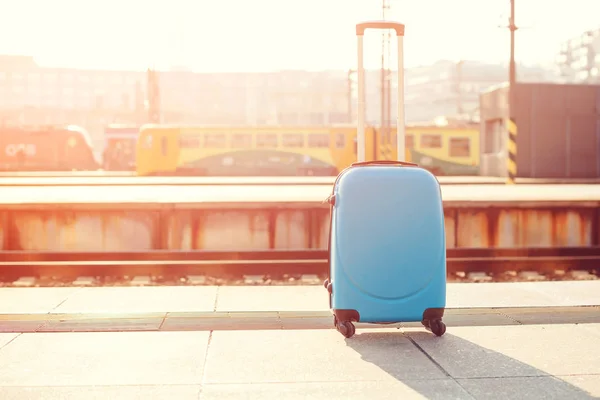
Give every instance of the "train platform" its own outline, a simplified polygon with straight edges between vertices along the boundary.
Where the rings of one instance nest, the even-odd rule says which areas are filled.
[[[7,186],[1,188],[0,206],[5,209],[13,207],[29,207],[37,205],[97,205],[122,207],[124,205],[189,204],[223,207],[227,205],[232,207],[247,206],[251,204],[288,206],[311,205],[320,204],[326,208],[324,201],[331,193],[331,185],[274,185],[258,184],[251,187],[247,185],[215,185],[193,186],[161,185],[109,186],[90,185],[86,186]],[[442,197],[445,204],[520,203],[536,203],[540,202],[594,204],[600,201],[600,185],[570,185],[567,191],[564,185],[441,185]]]
[[[313,329],[332,328],[332,321],[327,292],[320,286],[166,286],[144,287],[82,287],[32,288],[0,288],[0,332],[75,331],[110,331],[119,330],[144,331],[234,329],[285,329],[292,328]],[[512,283],[449,283],[447,291],[447,309],[445,319],[449,327],[475,323],[487,325],[516,325],[530,323],[570,323],[574,321],[600,322],[600,280],[586,281],[524,282]],[[402,326],[420,326],[419,322]]]
[[[159,287],[121,288],[0,288],[0,326],[6,329],[9,318],[23,322],[47,317],[45,328],[0,332],[0,398],[5,399],[221,399],[492,399],[590,399],[600,397],[600,299],[599,281],[575,282],[448,284],[447,333],[439,338],[413,323],[382,326],[357,324],[357,334],[348,340],[332,328],[325,290],[321,287]],[[141,330],[124,324],[123,319],[152,319],[149,313],[156,313],[161,325]],[[212,313],[212,326],[196,326],[190,321]],[[218,326],[215,319],[232,319],[237,326]],[[290,322],[267,326],[266,319],[284,319]],[[76,324],[88,318],[87,329],[77,329]],[[329,323],[320,327],[315,318]]]

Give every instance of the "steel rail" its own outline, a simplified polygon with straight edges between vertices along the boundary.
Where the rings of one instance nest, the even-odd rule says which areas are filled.
[[[75,261],[201,261],[209,260],[214,261],[239,260],[246,261],[258,260],[262,261],[269,260],[315,260],[328,258],[328,251],[324,249],[270,250],[159,250],[137,251],[20,251],[0,251],[0,263],[4,262]],[[448,248],[446,254],[448,259],[465,258],[483,258],[487,259],[525,257],[525,258],[600,256],[600,246],[591,246],[589,247],[547,247],[525,248]]]
[[[278,276],[307,274],[328,275],[328,254],[326,250],[276,250],[254,251],[213,251],[195,250],[189,251],[154,250],[148,251],[114,252],[42,252],[8,251],[0,252],[0,275],[34,276],[131,275],[135,274],[158,275],[202,275],[221,276],[244,275],[265,275]],[[544,273],[552,273],[556,271],[583,270],[600,272],[600,247],[563,247],[559,248],[453,248],[447,250],[447,273],[483,272],[495,274],[508,272],[533,271]]]

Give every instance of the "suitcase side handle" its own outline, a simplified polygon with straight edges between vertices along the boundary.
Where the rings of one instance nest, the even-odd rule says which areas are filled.
[[[356,24],[356,35],[360,36],[364,36],[365,29],[391,29],[395,30],[397,36],[404,36],[405,29],[405,25],[397,22],[389,21],[367,21]]]
[[[392,160],[371,160],[373,161],[369,161],[355,162],[350,165],[353,167],[359,166],[378,165],[396,165],[401,166],[418,167],[418,164],[407,162]]]

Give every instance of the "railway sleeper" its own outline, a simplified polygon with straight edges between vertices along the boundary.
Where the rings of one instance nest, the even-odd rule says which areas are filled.
[[[255,274],[235,277],[214,275],[190,275],[156,276],[148,275],[92,276],[84,275],[68,278],[56,276],[26,276],[6,278],[0,278],[0,286],[7,287],[43,287],[66,286],[91,287],[106,286],[202,286],[227,285],[244,286],[261,285],[280,286],[303,285],[321,285],[326,276],[315,274],[304,274],[297,276],[287,276],[276,279],[266,274]],[[509,272],[493,274],[480,271],[465,273],[448,273],[448,282],[513,282],[536,281],[581,280],[593,280],[600,279],[600,275],[595,271],[577,270],[566,273],[559,269],[556,273],[550,273],[542,274],[535,271],[525,271],[518,273]]]

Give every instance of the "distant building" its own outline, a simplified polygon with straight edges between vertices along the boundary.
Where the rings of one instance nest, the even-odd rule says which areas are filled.
[[[355,122],[356,89],[349,81],[348,71],[284,71],[273,73],[228,73],[218,74],[196,73],[180,68],[159,73],[161,120],[166,123],[259,125],[270,124],[312,125]],[[139,124],[147,121],[146,102],[147,84],[146,71],[106,71],[39,67],[30,56],[0,56],[0,123],[21,123],[36,124],[67,123],[82,125],[90,132],[98,153],[102,151],[104,127],[110,123]],[[430,66],[408,69],[405,76],[406,122],[432,121],[437,116],[454,116],[460,113],[476,116],[479,93],[490,86],[506,80],[507,72],[505,67],[466,61],[458,65],[450,61],[441,61]],[[372,124],[379,124],[381,116],[380,70],[366,72],[366,122]],[[533,76],[539,78],[547,72],[519,67],[519,79]],[[392,104],[396,103],[397,73],[392,73]],[[396,106],[391,106],[391,122],[396,123]]]
[[[583,32],[580,36],[569,39],[561,45],[561,49],[556,59],[557,65],[557,69],[562,81],[566,83],[579,83],[596,84],[600,83],[600,29]]]
[[[92,71],[61,68],[40,68],[31,57],[17,56],[0,56],[0,124],[75,124],[83,126],[89,131],[98,153],[101,149],[103,127],[110,122],[119,123],[136,122],[141,116],[141,110],[136,110],[136,84],[144,81],[144,73],[123,71]],[[138,92],[137,97],[144,94]]]
[[[508,80],[508,67],[497,64],[489,64],[473,61],[440,61],[432,65],[409,69],[406,75],[406,113],[407,121],[429,121],[438,116],[457,116],[469,119],[479,119],[479,97],[481,93],[492,87]],[[518,65],[517,70],[517,79],[522,82],[536,82],[554,80],[552,72],[540,68],[528,67]]]

